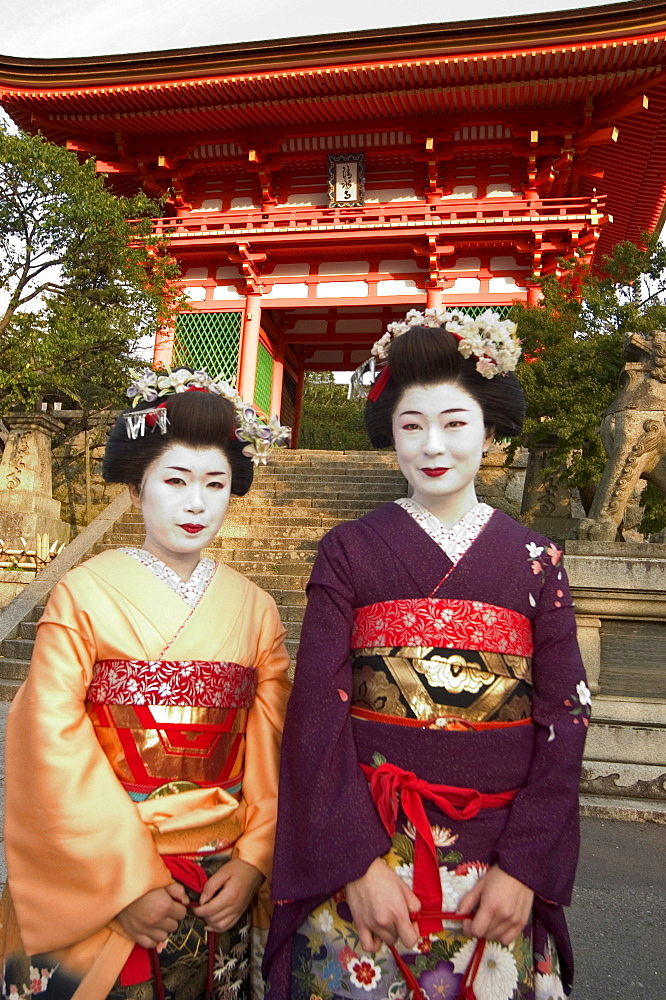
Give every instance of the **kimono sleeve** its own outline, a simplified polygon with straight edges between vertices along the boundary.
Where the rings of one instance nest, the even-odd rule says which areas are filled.
[[[552,544],[546,549],[554,563],[547,567],[533,625],[534,643],[533,668],[533,717],[535,728],[532,758],[527,781],[513,802],[509,820],[496,847],[496,860],[501,868],[530,887],[545,901],[565,905],[570,904],[579,847],[578,789],[590,702],[590,695],[576,637],[576,622],[566,574],[560,562],[561,552]]]
[[[277,608],[272,600],[265,594],[266,604],[262,619],[257,666],[258,682],[254,702],[248,714],[243,782],[243,796],[246,806],[246,823],[244,832],[234,846],[234,856],[254,866],[268,879],[271,875],[276,827],[280,752],[284,719],[291,686],[287,673],[290,660],[284,644],[285,631],[281,624]]]
[[[352,689],[350,640],[356,603],[352,575],[345,548],[343,532],[336,528],[322,540],[307,589],[308,596],[292,694],[287,713],[281,769],[280,800],[273,889],[274,899],[302,900],[329,894],[363,875],[372,861],[386,852],[390,846],[358,763],[350,716]]]
[[[84,704],[96,657],[94,629],[66,579],[56,587],[39,624],[28,679],[17,694],[9,712],[7,730],[5,843],[9,885],[26,951],[34,954],[76,944],[105,927],[124,907],[148,891],[173,882],[158,854],[150,832],[141,820],[135,806],[118,781],[97,740]],[[87,607],[95,600],[88,578],[79,579],[87,590]]]

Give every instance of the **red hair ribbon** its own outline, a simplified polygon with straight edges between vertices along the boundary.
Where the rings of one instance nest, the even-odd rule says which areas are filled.
[[[146,426],[153,427],[157,423],[157,419],[156,415],[152,412],[146,414],[145,420]],[[166,408],[166,401],[162,401],[164,402],[159,403],[155,409],[159,409]]]
[[[373,402],[377,400],[385,387],[387,382],[390,377],[390,371],[388,363],[384,368],[368,393],[368,400]]]

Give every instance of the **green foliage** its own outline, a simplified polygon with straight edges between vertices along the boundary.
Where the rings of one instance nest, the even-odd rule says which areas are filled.
[[[625,333],[666,329],[666,248],[654,234],[643,234],[643,249],[628,241],[616,245],[611,255],[602,258],[602,276],[592,275],[580,257],[561,262],[565,272],[559,279],[551,275],[542,281],[543,301],[535,307],[516,302],[511,313],[523,343],[523,355],[517,371],[527,398],[526,440],[532,444],[555,439],[557,443],[550,466],[554,469],[566,468],[565,478],[580,489],[584,504],[588,508],[607,459],[599,434],[600,418],[619,391],[619,376],[623,368],[622,350]],[[658,517],[655,492],[646,490],[648,517]]]
[[[363,400],[347,400],[347,386],[336,384],[331,372],[309,372],[305,377],[299,446],[303,448],[329,450],[370,450],[371,446],[364,429],[363,416]]]
[[[167,255],[164,241],[153,236],[149,218],[160,212],[160,207],[142,194],[130,199],[111,195],[91,159],[81,166],[76,155],[37,136],[9,133],[0,126],[0,369],[0,416],[14,408],[31,409],[46,395],[72,399],[86,411],[120,404],[138,340],[153,331],[183,304],[169,282],[178,275],[178,264]]]

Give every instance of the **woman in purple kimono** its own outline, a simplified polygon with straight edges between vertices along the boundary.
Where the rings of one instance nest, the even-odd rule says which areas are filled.
[[[368,398],[365,424],[375,446],[393,446],[413,496],[383,505],[365,517],[337,526],[322,540],[311,577],[294,687],[285,725],[273,891],[277,904],[266,955],[270,1000],[389,1000],[411,996],[416,1000],[558,1000],[571,990],[572,954],[562,907],[570,902],[578,851],[578,782],[590,700],[577,643],[574,610],[558,546],[476,499],[474,479],[491,439],[520,433],[525,400],[513,370],[520,351],[514,325],[488,313],[475,321],[429,309],[393,326],[372,351],[385,365]]]

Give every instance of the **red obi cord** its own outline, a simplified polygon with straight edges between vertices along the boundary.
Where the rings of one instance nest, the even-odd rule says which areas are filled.
[[[389,836],[394,835],[399,806],[415,828],[414,869],[413,891],[422,903],[420,913],[413,915],[422,936],[441,931],[444,919],[463,921],[473,915],[442,910],[442,894],[436,848],[423,802],[424,798],[431,801],[453,820],[468,820],[474,818],[482,809],[503,807],[511,802],[519,789],[496,793],[481,793],[475,789],[429,783],[413,774],[387,762],[376,768],[361,764],[361,768],[369,783],[372,796],[383,824]],[[458,1000],[477,1000],[474,988],[474,981],[483,956],[485,940],[479,939],[463,977]],[[393,945],[389,947],[415,1000],[428,1000],[413,972]]]
[[[124,987],[155,979],[158,1000],[163,1000],[165,994],[159,962],[159,955],[155,949],[146,949],[136,943],[120,973],[120,985]],[[203,868],[187,858],[175,855],[161,857],[175,880],[197,893],[201,892],[208,878]],[[217,938],[216,934],[208,933],[208,958],[207,997],[213,997],[213,982],[214,960]]]
[[[430,801],[452,819],[465,821],[476,817],[482,809],[500,808],[509,804],[517,793],[518,789],[497,793],[480,793],[477,789],[431,784],[413,774],[387,762],[376,768],[361,764],[361,768],[369,783],[372,796],[383,824],[390,837],[394,834],[400,804],[406,817],[413,825],[416,832],[414,852],[414,892],[422,903],[422,911],[415,917],[422,936],[442,930],[442,893],[436,847],[424,805],[424,800]]]

